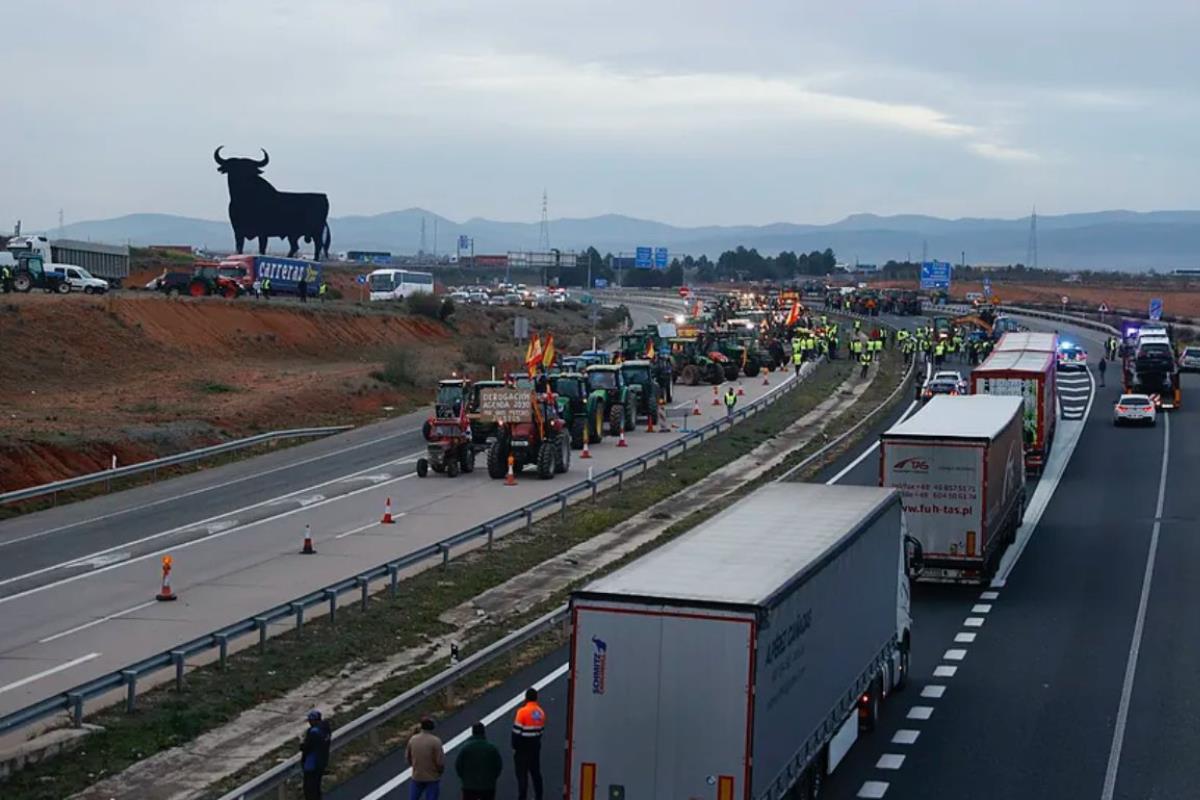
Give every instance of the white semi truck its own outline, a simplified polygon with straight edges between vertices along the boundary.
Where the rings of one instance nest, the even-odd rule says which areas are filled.
[[[916,552],[911,561],[914,578],[922,581],[983,583],[989,581],[1023,519],[1025,484],[1022,429],[1024,401],[1016,396],[975,395],[958,397],[936,396],[915,414],[882,434],[880,456],[881,484],[901,492],[908,532]]]
[[[873,729],[881,700],[906,682],[911,637],[909,586],[904,563],[904,522],[898,493],[883,488],[784,483],[762,488],[676,540],[572,594],[566,797],[575,800],[614,798],[700,798],[718,800],[813,797],[862,731]]]

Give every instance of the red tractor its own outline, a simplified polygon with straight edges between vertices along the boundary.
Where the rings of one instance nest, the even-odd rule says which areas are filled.
[[[469,473],[475,469],[475,451],[472,440],[470,424],[464,408],[458,417],[443,418],[433,417],[427,423],[427,457],[418,459],[416,469],[418,476],[422,478],[426,477],[430,468],[435,472],[444,473],[449,477],[457,477],[460,472]]]
[[[488,451],[487,462],[489,476],[494,479],[506,478],[510,459],[515,475],[528,465],[535,465],[539,478],[550,479],[555,475],[567,472],[570,464],[570,436],[560,415],[553,395],[549,393],[538,394],[515,387],[486,387],[480,394],[481,411],[498,421],[498,432]]]

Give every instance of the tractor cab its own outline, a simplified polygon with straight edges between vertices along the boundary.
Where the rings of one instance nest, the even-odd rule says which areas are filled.
[[[440,419],[446,419],[460,416],[467,402],[467,397],[470,390],[470,382],[465,379],[454,378],[439,381],[435,399],[434,416]]]

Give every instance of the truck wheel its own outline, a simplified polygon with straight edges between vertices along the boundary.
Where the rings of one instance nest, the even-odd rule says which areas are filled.
[[[910,669],[910,661],[911,641],[909,635],[906,633],[900,647],[899,670],[899,674],[894,686],[894,691],[901,691],[907,686]]]
[[[460,464],[461,472],[466,473],[473,473],[475,466],[475,450],[469,445],[463,445],[460,457]]]
[[[418,458],[416,466],[416,470],[418,477],[423,478],[427,477],[429,464],[426,458]]]
[[[571,458],[571,450],[573,443],[571,435],[568,432],[564,431],[560,434],[559,445],[556,449],[555,466],[555,473],[560,474],[566,473],[569,470]]]
[[[858,709],[859,729],[863,732],[870,732],[875,730],[879,717],[881,692],[880,687],[880,680],[877,675],[871,682],[863,696],[859,698]]]
[[[572,421],[570,432],[571,447],[575,449],[582,449],[583,442],[584,430],[586,422],[582,415],[575,417]]]
[[[490,479],[502,479],[506,476],[507,470],[506,453],[501,441],[498,439],[493,441],[488,450],[487,459],[487,468]]]
[[[547,440],[542,442],[538,450],[537,457],[537,474],[540,479],[546,480],[552,478],[555,472],[555,451],[559,446],[557,442]]]
[[[64,281],[65,282],[60,283],[55,287],[55,291],[60,294],[68,294],[71,290],[70,284]]]
[[[614,405],[610,407],[608,416],[609,426],[609,435],[614,436],[619,436],[621,432],[624,414],[622,406]]]
[[[458,476],[460,471],[460,465],[458,459],[450,459],[445,464],[445,473],[450,478],[454,478]]]

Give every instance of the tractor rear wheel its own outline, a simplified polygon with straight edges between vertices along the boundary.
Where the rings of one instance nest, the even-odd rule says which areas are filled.
[[[755,377],[760,373],[762,365],[756,360],[747,359],[746,363],[743,370],[745,377]]]
[[[604,436],[604,410],[602,406],[597,404],[594,409],[591,421],[591,429],[589,433],[589,444],[598,444],[602,443]]]
[[[571,458],[571,449],[573,446],[573,438],[568,432],[564,431],[560,434],[555,451],[555,473],[560,474],[566,473],[569,470]]]
[[[458,459],[448,459],[445,464],[445,472],[448,477],[453,478],[458,477],[460,470],[460,465]]]
[[[609,408],[608,418],[609,426],[609,435],[614,436],[619,436],[623,428],[624,414],[623,406],[613,405]]]
[[[462,446],[460,453],[460,462],[461,472],[466,473],[473,473],[475,466],[475,460],[476,454],[474,449],[468,444]]]
[[[494,440],[488,450],[487,459],[487,468],[490,479],[501,479],[505,477],[507,472],[507,452],[500,440]]]
[[[680,382],[687,386],[695,386],[699,384],[700,380],[700,370],[695,364],[688,364],[682,371],[679,377]]]
[[[718,385],[723,382],[724,372],[721,366],[715,362],[709,365],[707,372],[707,382],[713,385]]]
[[[725,381],[734,381],[737,379],[739,370],[737,364],[732,362],[727,362],[724,366],[723,370]]]
[[[199,297],[208,295],[210,293],[207,284],[201,280],[194,280],[189,283],[188,290],[189,294],[194,297]]]
[[[425,478],[428,473],[429,464],[426,458],[418,458],[416,466],[416,470],[418,477]]]
[[[17,274],[13,282],[13,287],[17,293],[29,293],[33,287],[33,281],[31,276],[27,273],[21,273]]]
[[[552,478],[555,472],[555,452],[559,446],[557,442],[552,440],[544,440],[539,447],[537,455],[537,474],[539,478],[544,480]]]

